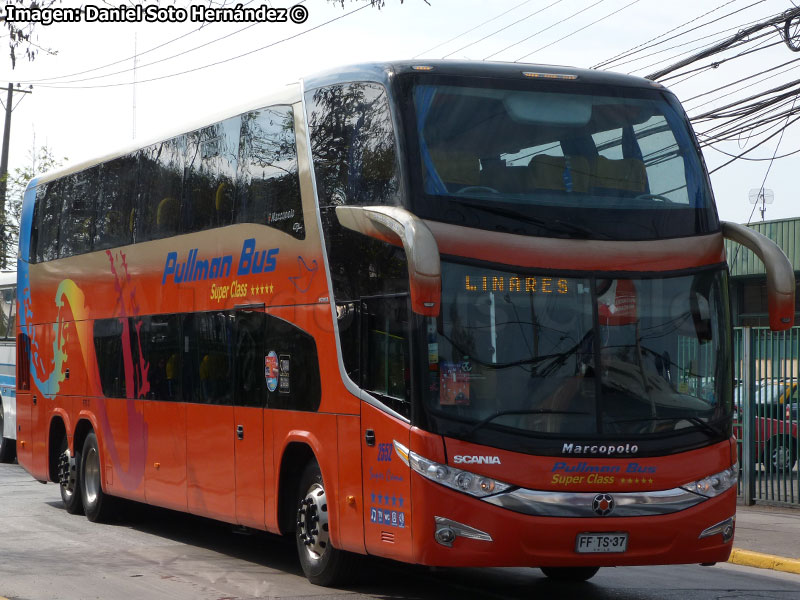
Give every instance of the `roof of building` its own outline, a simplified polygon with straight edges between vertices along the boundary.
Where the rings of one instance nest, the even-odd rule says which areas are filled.
[[[759,232],[777,243],[788,257],[795,271],[800,273],[800,218],[790,218],[777,220],[756,222],[746,225]],[[730,240],[726,240],[725,244],[731,276],[742,276],[765,275],[764,265],[757,256],[751,251]]]

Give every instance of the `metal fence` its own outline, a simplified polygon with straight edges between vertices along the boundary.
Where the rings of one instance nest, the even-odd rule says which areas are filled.
[[[735,415],[735,429],[739,446],[740,473],[739,494],[746,504],[761,503],[800,507],[800,484],[797,479],[800,461],[800,437],[798,433],[798,374],[798,360],[800,356],[800,326],[784,332],[773,332],[766,328],[746,328],[734,329],[734,365],[736,384],[734,392]]]

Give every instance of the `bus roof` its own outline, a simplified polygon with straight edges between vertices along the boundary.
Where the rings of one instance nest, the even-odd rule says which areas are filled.
[[[427,72],[434,74],[476,77],[489,77],[521,79],[524,73],[534,73],[550,75],[566,75],[587,83],[644,88],[664,88],[661,84],[638,77],[605,71],[601,71],[563,66],[500,62],[441,60],[405,60],[397,61],[365,63],[339,67],[304,78],[302,82],[305,89],[313,89],[321,86],[354,81],[374,81],[387,84],[392,75],[416,72]],[[34,178],[31,183],[38,185],[119,157],[152,144],[189,132],[242,113],[275,104],[291,104],[301,100],[300,81],[288,85],[270,94],[238,106],[232,106],[200,120],[194,120],[167,133],[141,142],[132,143],[120,149],[95,158],[72,163]],[[420,66],[431,71],[421,71]]]

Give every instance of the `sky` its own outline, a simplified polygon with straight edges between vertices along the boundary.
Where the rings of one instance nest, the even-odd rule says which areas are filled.
[[[745,25],[772,17],[794,7],[791,0],[408,0],[387,0],[380,10],[361,0],[344,0],[344,5],[326,0],[304,0],[307,15],[305,22],[243,23],[161,22],[93,23],[85,21],[36,26],[37,45],[58,51],[53,55],[40,50],[33,63],[20,56],[13,71],[6,51],[0,57],[0,86],[19,83],[24,90],[33,86],[31,95],[14,93],[9,168],[29,166],[31,149],[45,144],[56,156],[79,162],[168,134],[261,96],[301,77],[341,65],[374,60],[435,59],[496,60],[589,67],[655,39],[663,43],[638,54],[633,62],[616,62],[609,69],[643,76],[673,63],[701,47],[731,35]],[[739,160],[711,174],[720,218],[741,223],[762,219],[758,208],[749,201],[749,191],[763,186],[774,193],[774,203],[766,205],[766,220],[800,217],[800,195],[796,185],[800,154],[769,160],[800,148],[800,121],[746,155],[755,161]],[[682,80],[665,82],[692,115],[800,77],[800,61],[796,71],[772,71],[776,77],[735,93],[744,83],[694,100],[695,96],[800,57],[781,43]],[[755,145],[757,139],[742,139],[716,146],[723,152],[737,155]],[[120,7],[126,0],[81,2],[63,1],[58,7]],[[703,154],[711,171],[729,160],[729,156],[707,147]],[[292,0],[241,0],[245,6],[292,7]],[[0,30],[0,50],[8,45],[7,29]],[[781,41],[776,30],[764,43]],[[177,0],[176,5],[209,4]],[[160,7],[172,6],[171,0],[161,0]]]

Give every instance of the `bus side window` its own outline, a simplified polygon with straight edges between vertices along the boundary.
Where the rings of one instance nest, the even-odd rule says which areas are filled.
[[[179,400],[181,383],[180,339],[180,320],[178,315],[153,315],[141,317],[134,320],[134,330],[138,330],[142,362],[146,369],[146,381],[140,382],[139,397],[160,400]]]
[[[182,209],[182,231],[191,232],[231,224],[233,217],[233,199],[235,195],[237,163],[239,144],[240,117],[234,117],[188,134],[187,139],[187,152]]]
[[[409,309],[407,296],[385,298],[372,298],[362,301],[362,350],[361,387],[366,390],[375,393],[385,404],[405,417],[410,417],[410,406]]]
[[[59,258],[63,258],[84,253],[91,251],[96,200],[98,193],[100,166],[96,166],[65,178],[70,182],[63,196],[60,219],[59,246]]]
[[[321,208],[339,205],[399,205],[397,163],[393,125],[385,89],[377,83],[355,82],[348,84],[331,86],[309,91],[306,96],[313,162]]]
[[[58,240],[59,224],[63,194],[68,178],[63,180],[51,182],[45,186],[44,193],[40,196],[37,191],[37,201],[35,215],[35,226],[37,231],[35,256],[37,262],[43,262],[58,259]]]
[[[7,339],[13,339],[15,335],[14,327],[15,293],[15,288],[6,288],[0,291],[0,338]]]
[[[265,329],[266,317],[263,312],[237,311],[235,319],[236,342],[235,340],[235,402],[236,406],[264,407],[266,399],[265,360]]]
[[[272,373],[275,377],[266,379],[268,394],[267,408],[273,408],[315,412],[319,409],[321,401],[321,388],[318,355],[315,341],[312,336],[295,325],[271,315],[266,315],[266,339],[264,347],[264,359],[265,369],[271,368]]]
[[[109,398],[127,398],[123,343],[123,327],[128,327],[128,320],[124,318],[99,319],[94,322],[94,343],[98,368],[103,395]]]
[[[182,194],[186,136],[182,135],[150,146],[141,151],[139,155],[139,173],[135,225],[135,243],[173,236],[179,232],[180,204]]]
[[[184,316],[183,334],[184,338],[183,359],[184,389],[183,393],[185,401],[206,404],[231,405],[233,401],[233,337],[232,314],[224,312],[191,313]]]
[[[300,193],[293,110],[290,106],[273,106],[241,115],[238,172],[239,187],[236,200],[235,221],[239,223],[255,223],[268,225],[300,239],[305,239],[305,232]]]
[[[108,163],[102,165],[102,178],[103,184],[97,197],[93,249],[99,250],[127,245],[133,242],[133,226],[131,215],[134,205],[136,187],[137,167],[136,155],[132,154],[115,159]]]

